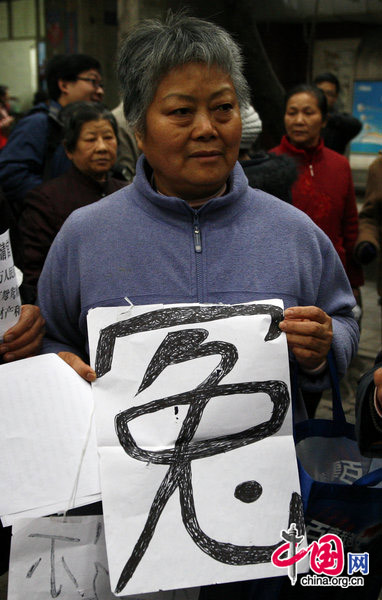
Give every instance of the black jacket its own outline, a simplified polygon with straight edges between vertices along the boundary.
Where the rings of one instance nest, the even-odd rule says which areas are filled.
[[[344,154],[348,143],[362,130],[362,123],[356,118],[350,114],[333,111],[328,113],[326,126],[322,129],[322,136],[324,140],[325,146],[341,154]]]
[[[291,187],[297,178],[297,167],[294,159],[286,155],[277,155],[260,151],[247,160],[240,161],[250,186],[266,192],[288,203],[292,203]]]

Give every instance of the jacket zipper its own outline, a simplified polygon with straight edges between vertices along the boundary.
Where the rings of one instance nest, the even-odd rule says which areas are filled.
[[[202,251],[202,247],[200,229],[198,214],[194,212],[193,226],[193,230],[194,248],[196,253],[201,253]]]
[[[312,164],[309,164],[309,168],[311,176],[314,177],[314,173],[313,166]]]
[[[193,229],[193,240],[195,256],[196,280],[197,302],[202,303],[204,302],[203,286],[202,265],[202,244],[200,227],[198,211],[194,210],[193,213],[193,221],[192,225]]]

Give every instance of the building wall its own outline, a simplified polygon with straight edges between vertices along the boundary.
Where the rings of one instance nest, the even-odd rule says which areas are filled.
[[[105,103],[112,108],[118,104],[119,100],[118,87],[115,70],[115,64],[118,40],[117,0],[45,0],[46,34],[46,48],[47,58],[60,53],[85,53],[93,56],[101,62],[102,74],[105,86]]]
[[[38,57],[37,48],[41,35],[40,31],[43,23],[43,12],[40,0],[8,0],[0,3],[0,54],[2,58],[0,65],[0,83],[9,87],[9,92],[12,98],[12,110],[17,113],[23,113],[31,107],[33,95],[38,86]]]

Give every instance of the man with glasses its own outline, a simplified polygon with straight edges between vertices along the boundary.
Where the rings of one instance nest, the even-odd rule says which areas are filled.
[[[59,176],[69,168],[70,163],[61,144],[62,130],[59,113],[62,108],[73,102],[80,101],[102,102],[104,94],[100,70],[100,63],[95,58],[82,54],[72,54],[70,55],[57,55],[48,62],[46,69],[46,79],[50,101],[48,106],[43,102],[34,107],[18,124],[12,132],[5,150],[0,153],[0,184],[9,202],[14,216],[18,219],[21,213],[24,198],[27,192],[48,179]]]

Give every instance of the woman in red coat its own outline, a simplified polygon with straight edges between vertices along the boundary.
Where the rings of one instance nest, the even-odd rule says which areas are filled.
[[[314,86],[302,84],[295,87],[287,94],[284,119],[286,132],[279,145],[270,151],[276,154],[286,154],[295,158],[298,164],[299,176],[292,189],[292,204],[307,214],[330,238],[340,257],[354,291],[356,298],[359,294],[358,287],[363,284],[363,275],[361,267],[354,262],[353,251],[358,231],[358,214],[351,172],[348,160],[343,156],[325,147],[321,135],[321,131],[326,122],[327,108],[326,98],[322,91]]]
[[[279,145],[270,151],[276,154],[286,154],[295,158],[298,168],[298,178],[292,188],[292,204],[307,214],[329,237],[338,253],[350,281],[357,304],[361,304],[359,287],[364,283],[362,268],[353,259],[353,252],[358,233],[358,215],[354,189],[350,167],[347,158],[325,147],[321,135],[321,130],[326,125],[327,107],[326,98],[322,90],[310,85],[302,84],[293,88],[286,97],[284,121],[286,132]],[[313,418],[322,393],[308,393],[303,394],[309,418]]]

